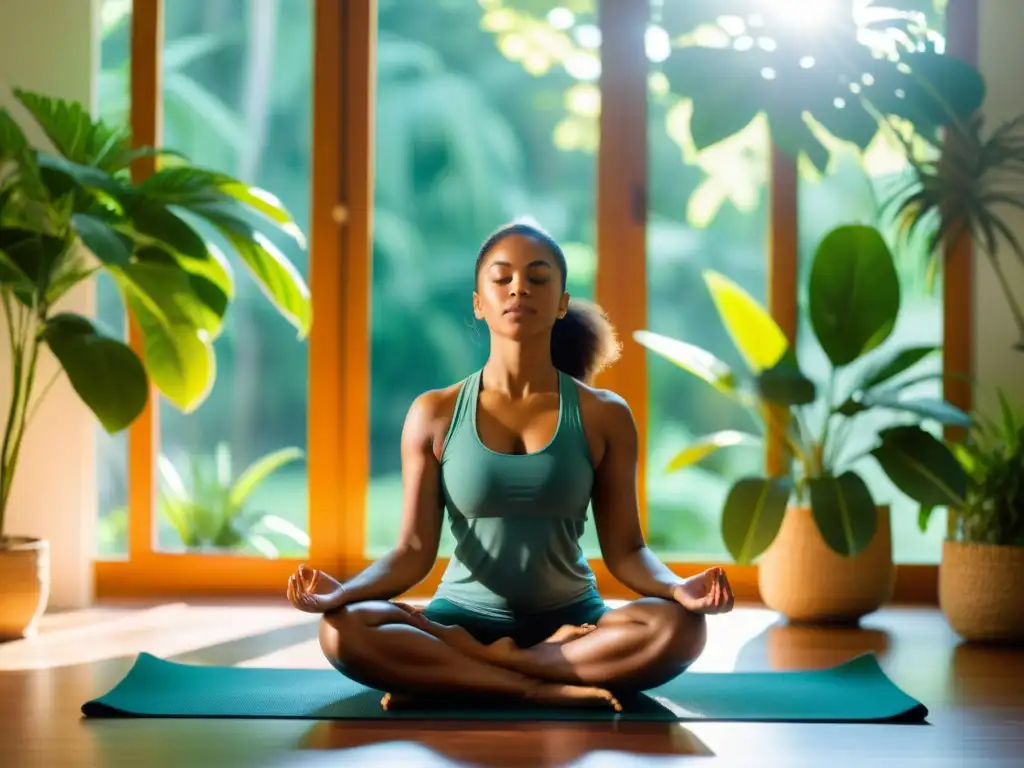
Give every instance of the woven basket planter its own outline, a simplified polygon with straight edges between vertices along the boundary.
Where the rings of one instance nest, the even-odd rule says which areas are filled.
[[[943,544],[942,560],[939,571],[939,602],[946,619],[955,632],[967,641],[1024,644],[1024,547],[965,543],[947,540]]]
[[[49,546],[47,541],[22,537],[9,537],[0,542],[0,641],[18,639],[33,635],[38,618],[43,614],[49,598],[50,576]]]
[[[854,557],[843,557],[829,548],[820,534],[809,507],[794,506],[787,510],[777,537],[761,558],[758,571],[759,591],[766,606],[780,613],[793,623],[855,624],[860,618],[877,610],[891,598],[895,584],[889,506],[878,507],[876,533],[869,545]]]

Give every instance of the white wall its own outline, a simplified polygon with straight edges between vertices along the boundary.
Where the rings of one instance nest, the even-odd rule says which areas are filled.
[[[94,422],[65,379],[61,377],[38,411],[23,444],[5,528],[6,534],[37,536],[51,541],[52,586],[51,605],[55,609],[88,606],[93,596],[92,559],[96,513]],[[0,104],[20,118],[25,115],[9,92],[13,86],[92,104],[98,56],[94,0],[0,0]],[[5,424],[10,394],[10,356],[5,328],[0,336],[0,424]],[[93,313],[94,297],[89,285],[66,299],[63,308],[85,314]],[[48,382],[56,366],[49,355],[42,359],[37,381]],[[32,141],[44,141],[39,133],[31,135]]]
[[[978,0],[980,8],[979,29],[979,63],[987,84],[986,114],[989,128],[1024,111],[1024,91],[1020,76],[1024,69],[1024,46],[1020,42],[1024,27],[1024,0]],[[974,302],[975,306],[975,340],[974,349],[975,373],[987,387],[1002,387],[1019,408],[1024,408],[1024,351],[1014,351],[1011,347],[1019,339],[1012,317],[988,262],[980,256],[975,262]],[[1006,244],[1001,244],[1001,260],[1019,303],[1024,304],[1024,270]],[[1016,238],[1024,244],[1024,214],[1009,211],[1006,217]],[[978,406],[991,407],[991,398],[984,400],[979,399]]]

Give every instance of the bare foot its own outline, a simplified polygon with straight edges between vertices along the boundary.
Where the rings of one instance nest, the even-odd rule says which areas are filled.
[[[554,645],[566,643],[584,636],[597,629],[597,626],[592,624],[586,624],[582,625],[564,625],[557,630],[554,634],[542,642],[546,644]]]
[[[545,682],[537,684],[526,696],[526,700],[534,704],[570,707],[606,708],[618,712],[622,712],[622,706],[612,693],[604,689],[593,687],[571,685]],[[380,703],[383,710],[392,711],[407,707],[426,708],[461,703],[479,705],[486,701],[494,701],[494,697],[481,694],[455,694],[439,696],[432,694],[385,693]]]
[[[541,683],[529,694],[528,699],[539,704],[547,704],[560,706],[609,708],[617,712],[622,712],[622,705],[611,692],[603,688],[553,683]]]

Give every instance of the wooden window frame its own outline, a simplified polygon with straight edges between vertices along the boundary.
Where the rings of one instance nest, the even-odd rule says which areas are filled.
[[[345,578],[367,566],[366,531],[370,394],[370,303],[372,254],[374,95],[377,27],[377,0],[315,0],[314,106],[310,241],[310,285],[317,316],[310,335],[308,479],[310,551],[307,560],[158,552],[154,547],[155,461],[159,448],[158,397],[154,390],[150,404],[129,431],[129,550],[127,559],[95,561],[97,597],[282,596],[287,577],[302,561]],[[647,207],[647,121],[630,118],[647,114],[647,66],[643,37],[648,18],[648,0],[598,0],[602,42],[600,142],[597,160],[597,259],[596,300],[608,311],[624,341],[622,361],[603,376],[600,384],[619,393],[631,404],[641,437],[639,505],[646,530],[646,450],[648,399],[646,352],[631,340],[633,332],[647,327]],[[771,152],[768,308],[792,340],[797,330],[798,180],[794,162],[775,147]],[[131,54],[131,123],[136,144],[160,145],[164,0],[133,0]],[[972,374],[973,284],[971,244],[966,237],[948,250],[944,279],[943,362],[945,371]],[[949,0],[947,44],[950,53],[977,64],[978,0]],[[937,566],[898,564],[894,601],[937,604]],[[739,600],[758,602],[757,566],[728,565],[730,579]],[[598,559],[591,561],[602,594],[609,598],[633,597]],[[971,408],[970,383],[946,376],[943,393],[954,405]],[[428,577],[409,594],[426,597],[435,589],[448,560],[442,557]],[[719,563],[667,562],[676,573],[686,576]],[[139,180],[153,172],[152,159],[143,159],[132,170]],[[768,443],[769,468],[779,461],[779,440]],[[139,350],[138,329],[129,327],[130,342]]]

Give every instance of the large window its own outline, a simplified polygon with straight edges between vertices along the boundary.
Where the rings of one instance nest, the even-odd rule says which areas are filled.
[[[340,4],[308,0],[104,0],[100,113],[109,121],[146,126],[145,113],[162,115],[151,140],[183,152],[194,162],[229,173],[279,196],[312,239],[309,252],[276,242],[313,287],[314,339],[300,342],[233,259],[238,294],[217,347],[217,383],[200,409],[186,415],[164,402],[127,435],[99,438],[101,516],[98,571],[100,591],[274,592],[300,560],[348,574],[387,551],[397,538],[401,509],[400,434],[408,408],[417,394],[456,382],[483,364],[488,350],[486,330],[472,316],[473,263],[479,245],[499,224],[528,215],[554,234],[566,249],[571,294],[595,299],[608,310],[626,348],[624,359],[603,383],[624,394],[637,414],[642,441],[640,495],[647,542],[680,571],[728,559],[719,528],[724,497],[737,477],[760,471],[766,457],[754,448],[725,451],[681,472],[666,473],[666,464],[685,442],[708,432],[750,426],[749,417],[709,387],[635,344],[632,332],[647,329],[691,342],[738,366],[741,362],[715,310],[700,273],[713,267],[786,316],[809,374],[823,376],[821,354],[810,346],[803,291],[809,259],[822,235],[839,222],[877,222],[878,203],[900,167],[899,154],[880,138],[863,154],[827,137],[833,161],[822,171],[781,158],[763,114],[699,153],[691,136],[692,101],[670,82],[666,63],[674,47],[725,39],[740,57],[746,44],[766,46],[773,42],[737,32],[735,17],[716,17],[717,0],[370,0]],[[915,252],[900,263],[904,315],[891,343],[940,343],[951,333],[969,334],[969,318],[953,316],[940,288],[926,291]],[[892,504],[896,561],[936,563],[943,520],[921,535],[914,507],[866,462],[864,469],[879,502]],[[252,465],[267,471],[243,505],[224,509],[224,491]],[[130,335],[117,294],[100,283],[101,318]],[[583,543],[595,564],[600,554],[592,524]],[[779,247],[779,233],[795,234],[796,247]],[[796,275],[797,288],[778,291],[785,274]],[[754,567],[735,571],[756,585]],[[937,377],[922,392],[940,394]],[[863,419],[863,438],[878,425]],[[446,533],[441,557],[452,550]]]
[[[590,4],[576,14],[564,7],[536,16],[537,2],[454,0],[443,3],[380,3],[377,42],[372,310],[370,476],[366,531],[368,555],[378,556],[395,544],[401,510],[400,433],[411,400],[426,390],[451,385],[483,364],[487,353],[486,329],[472,317],[474,256],[491,229],[519,216],[535,218],[564,245],[569,267],[569,292],[577,297],[592,298],[596,265],[595,210],[601,32]],[[450,553],[450,540],[446,535],[441,551]]]

